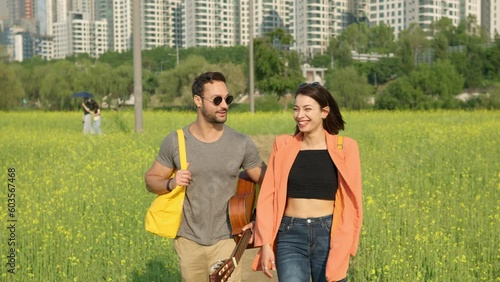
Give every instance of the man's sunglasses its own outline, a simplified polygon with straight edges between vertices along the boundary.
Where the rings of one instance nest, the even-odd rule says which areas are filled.
[[[212,100],[210,100],[202,96],[199,96],[202,98],[211,102],[216,106],[218,106],[222,103],[223,99],[224,99],[227,105],[233,104],[232,103],[234,99],[235,98],[231,95],[229,95],[225,97],[227,98],[222,98],[221,96],[217,96]]]
[[[304,83],[299,84],[297,88],[299,89],[306,86],[317,87],[322,85],[318,82],[316,82],[308,83],[304,82]]]

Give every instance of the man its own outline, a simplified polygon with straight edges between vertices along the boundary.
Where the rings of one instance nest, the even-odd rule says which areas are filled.
[[[178,170],[171,181],[167,181],[176,168],[180,168],[177,133],[172,131],[164,140],[155,162],[146,174],[145,179],[147,188],[150,192],[158,194],[168,193],[178,185],[186,187],[186,196],[184,201],[182,222],[173,246],[179,258],[182,281],[191,282],[207,281],[210,273],[210,267],[219,260],[228,259],[236,244],[231,235],[228,207],[229,200],[235,193],[241,167],[253,181],[261,184],[265,170],[265,164],[262,160],[254,143],[248,136],[237,132],[226,125],[228,109],[234,98],[228,92],[224,75],[219,72],[206,72],[197,77],[192,86],[193,100],[197,108],[197,120],[184,128],[188,166],[188,170]],[[241,281],[241,271],[239,266],[232,275],[230,281]]]

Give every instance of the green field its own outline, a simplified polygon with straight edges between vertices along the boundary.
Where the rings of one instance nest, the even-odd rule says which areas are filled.
[[[81,112],[50,113],[42,112],[0,112],[0,155],[2,195],[0,218],[3,225],[0,233],[1,281],[179,281],[176,258],[170,242],[144,231],[144,215],[154,196],[145,190],[144,174],[154,160],[162,140],[168,132],[187,124],[195,118],[195,113],[144,112],[144,133],[134,134],[134,116],[132,111],[111,112],[104,110],[102,126],[105,136],[82,136],[81,131]],[[500,145],[500,111],[452,112],[433,112],[345,112],[347,130],[341,134],[355,138],[359,144],[362,162],[365,218],[358,255],[353,259],[348,281],[500,281]],[[252,136],[262,150],[262,157],[267,160],[274,135],[293,132],[294,124],[290,112],[281,113],[233,113],[229,115],[228,125]],[[15,180],[8,177],[9,169],[15,169]],[[10,274],[10,262],[15,262],[15,274]],[[16,249],[14,254],[9,251],[13,242]],[[9,185],[15,185],[15,191],[8,192]],[[8,206],[16,208],[9,213]]]

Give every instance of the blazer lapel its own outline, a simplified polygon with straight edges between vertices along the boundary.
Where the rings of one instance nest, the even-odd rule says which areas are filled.
[[[339,135],[334,135],[328,134],[325,130],[325,133],[327,137],[326,139],[328,151],[332,159],[338,170],[340,175],[346,175],[345,173],[344,156],[344,149],[341,150],[337,148],[338,136]],[[345,142],[345,137],[344,140]]]
[[[284,145],[282,145],[276,153],[275,160],[275,167],[279,167],[280,169],[274,177],[279,177],[278,184],[279,182],[279,187],[274,187],[277,194],[278,201],[283,207],[278,207],[284,209],[286,202],[287,186],[289,173],[301,146],[302,136],[300,133],[299,135],[292,138],[288,139]]]

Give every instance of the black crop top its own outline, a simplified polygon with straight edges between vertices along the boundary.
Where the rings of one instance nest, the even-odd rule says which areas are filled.
[[[287,196],[293,198],[302,198],[315,199],[334,200],[338,185],[338,171],[327,150],[303,150],[299,152],[292,166],[288,179],[287,192]]]

